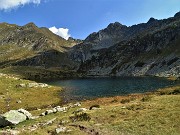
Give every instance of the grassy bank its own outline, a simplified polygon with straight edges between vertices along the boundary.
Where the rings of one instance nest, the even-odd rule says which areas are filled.
[[[178,135],[180,132],[180,89],[180,85],[171,87],[160,89],[153,93],[138,94],[134,94],[125,96],[120,96],[104,98],[100,98],[92,100],[83,101],[81,107],[70,108],[70,109],[64,112],[59,112],[44,116],[34,120],[28,120],[19,124],[19,125],[12,127],[8,127],[20,132],[19,135],[43,135],[56,134],[55,129],[62,126],[67,128],[70,132],[65,132],[60,134],[85,135],[85,134],[120,135]],[[22,87],[22,84],[30,84],[35,82],[27,80],[21,79],[13,75],[2,74],[0,77],[0,102],[1,114],[9,110],[23,108],[28,110],[35,116],[39,115],[46,110],[51,109],[53,105],[61,105],[61,99],[59,98],[59,94],[62,89],[63,88],[50,86],[46,87]],[[80,108],[85,108],[89,110],[82,112],[77,114],[73,112]],[[55,120],[52,123],[42,126],[44,122],[45,123],[53,119]],[[101,109],[90,110],[91,106],[97,106]],[[5,130],[9,128],[0,129],[1,130]]]
[[[34,120],[29,120],[18,125],[13,129],[20,131],[20,135],[33,135],[31,134],[44,135],[55,134],[55,129],[62,126],[67,128],[71,132],[65,132],[60,134],[76,135],[95,134],[97,133],[101,135],[164,135],[178,135],[180,132],[180,94],[180,85],[172,87],[161,89],[154,93],[140,94],[136,94],[125,96],[121,96],[105,98],[101,98],[82,102],[82,106],[80,107],[71,108],[67,111],[48,115]],[[100,106],[100,109],[92,110],[88,110],[83,113],[81,113],[77,117],[73,112],[79,108],[83,107],[88,109],[92,106]],[[44,102],[41,98],[42,105],[44,104],[49,105],[47,98],[53,93],[56,94],[56,88],[53,88],[54,91],[51,93],[48,89],[48,95],[44,95],[46,99]],[[38,115],[52,107],[48,107],[41,110],[31,110],[30,112],[34,115]],[[53,118],[57,118],[53,122],[47,125],[43,126],[39,126],[34,130],[32,129],[41,123],[45,123],[50,120],[55,119]],[[27,104],[34,106],[39,106],[40,96],[38,98],[33,100],[36,104],[30,102]],[[15,80],[11,86],[13,86],[17,84]],[[72,117],[77,118],[75,121],[72,121]],[[56,101],[54,98],[51,102]],[[17,92],[11,94],[16,95]],[[25,92],[27,90],[21,90]],[[32,90],[33,92],[38,90]],[[37,96],[37,92],[36,94],[33,96]],[[32,100],[32,97],[28,98]],[[17,91],[14,87],[15,91]]]
[[[13,76],[5,75],[7,76],[0,76],[0,103],[1,113],[8,111],[9,109],[13,110],[12,109],[24,108],[28,110],[31,110],[37,108],[41,108],[49,106],[47,105],[58,104],[60,101],[59,94],[62,89],[59,87],[46,87],[44,88],[40,87],[34,88],[36,87],[29,88],[31,87],[19,87],[20,84],[24,84],[35,83],[35,82],[27,80],[20,79]]]

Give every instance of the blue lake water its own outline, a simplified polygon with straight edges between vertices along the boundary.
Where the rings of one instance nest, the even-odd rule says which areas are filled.
[[[161,88],[169,86],[174,85],[175,82],[161,78],[151,77],[124,77],[120,78],[92,78],[82,79],[62,80],[50,82],[47,83],[52,85],[59,86],[60,86],[64,88],[64,90],[61,94],[64,98],[65,99],[69,101],[72,100],[80,100],[96,98],[101,97],[106,97],[124,95],[135,93],[141,93],[154,91],[158,89],[159,88]]]

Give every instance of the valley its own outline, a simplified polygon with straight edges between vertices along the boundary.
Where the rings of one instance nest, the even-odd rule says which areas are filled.
[[[180,110],[179,106],[180,100],[180,33],[180,11],[172,17],[160,20],[150,18],[148,22],[130,26],[125,26],[118,22],[112,23],[102,30],[93,33],[83,40],[71,38],[67,40],[51,32],[48,28],[42,27],[38,27],[33,23],[29,23],[23,26],[19,26],[15,24],[0,23],[0,122],[0,134],[7,135],[11,134],[30,135],[34,134],[41,135],[67,134],[78,135],[84,134],[93,135],[146,135],[158,134],[167,135],[171,134],[176,135],[180,134],[180,117]],[[15,115],[23,117],[19,120]]]

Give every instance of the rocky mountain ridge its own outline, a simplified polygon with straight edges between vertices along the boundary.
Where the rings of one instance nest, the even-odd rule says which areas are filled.
[[[29,23],[23,26],[19,26],[11,24],[5,23],[1,23],[0,26],[0,67],[3,68],[11,66],[28,66],[45,68],[54,67],[59,67],[64,68],[64,64],[66,68],[68,65],[72,65],[70,60],[63,59],[66,57],[66,53],[69,47],[71,47],[81,42],[80,40],[76,40],[72,38],[71,37],[68,41],[56,35],[46,28],[45,27],[39,28],[33,23]]]
[[[107,28],[96,33],[91,34],[90,36],[86,38],[84,42],[78,45],[73,47],[74,49],[70,53],[70,58],[76,61],[81,61],[79,71],[91,76],[138,76],[147,75],[168,77],[169,76],[173,76],[180,77],[180,21],[179,12],[173,17],[162,20],[158,20],[151,17],[147,23],[145,23],[131,26],[131,27],[124,26],[119,23],[110,24]],[[110,47],[102,46],[102,42],[106,42]],[[106,36],[109,34],[111,36],[108,36],[109,40],[108,41]],[[103,48],[97,48],[99,45]],[[100,35],[105,32],[104,36]],[[110,41],[113,40],[113,42]]]
[[[43,69],[52,69],[52,68],[69,71],[72,70],[77,73],[86,76],[140,76],[147,75],[168,77],[171,76],[180,77],[180,11],[173,17],[161,20],[150,18],[148,22],[128,27],[117,22],[109,24],[107,28],[91,34],[83,41],[71,38],[67,41],[54,34],[46,28],[38,28],[35,24],[31,23],[24,26],[11,25],[6,23],[1,23],[0,26],[0,67],[4,69],[8,67],[37,67]]]

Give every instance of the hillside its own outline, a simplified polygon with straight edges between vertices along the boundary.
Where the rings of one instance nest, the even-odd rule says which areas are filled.
[[[3,71],[22,75],[24,77],[32,79],[41,78],[49,78],[48,74],[57,74],[56,77],[57,79],[58,73],[55,71],[61,72],[61,75],[58,76],[61,77],[65,69],[71,69],[75,68],[71,65],[76,65],[75,62],[74,62],[67,58],[66,52],[68,48],[73,46],[80,42],[80,41],[72,39],[66,40],[54,34],[46,28],[38,28],[35,24],[31,23],[30,23],[24,26],[19,26],[11,24],[4,23],[0,23],[0,67]],[[46,70],[48,69],[46,68],[53,68],[53,70],[51,69]],[[23,71],[25,72],[20,72]]]
[[[180,12],[173,17],[161,20],[150,18],[148,22],[128,27],[117,22],[109,24],[107,28],[91,34],[83,41],[71,38],[66,40],[54,34],[46,28],[38,28],[35,24],[31,23],[24,26],[20,26],[4,23],[0,23],[0,67],[1,72],[17,74],[29,79],[46,79],[51,78],[55,79],[65,77],[97,76],[142,76],[146,75],[166,77],[172,77],[170,76],[179,77],[180,75]]]
[[[180,12],[173,17],[167,19],[159,20],[152,18],[150,18],[148,22],[128,27],[116,22],[111,24],[106,28],[96,33],[92,34],[85,39],[83,43],[80,44],[73,47],[69,53],[70,59],[81,62],[80,66],[79,71],[91,76],[139,76],[146,75],[161,76],[165,77],[172,76],[179,77],[180,75],[180,40]]]

